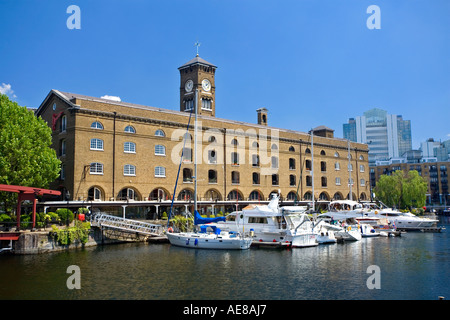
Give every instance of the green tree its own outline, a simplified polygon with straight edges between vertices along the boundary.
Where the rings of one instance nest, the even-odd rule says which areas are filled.
[[[396,206],[400,203],[401,195],[401,189],[398,183],[398,177],[386,175],[381,175],[374,189],[377,198],[385,204],[390,207]]]
[[[414,171],[409,171],[406,177],[406,182],[403,186],[403,193],[402,197],[403,205],[410,208],[415,207],[422,207],[425,205],[426,201],[427,183],[425,179],[421,176],[419,174],[416,170],[412,170]]]
[[[41,117],[37,118],[32,111],[24,107],[20,106],[15,102],[9,100],[8,96],[1,94],[0,97],[0,184],[6,184],[47,188],[50,182],[54,180],[58,177],[60,170],[60,160],[57,158],[56,153],[51,147],[51,130],[46,123]],[[15,195],[0,192],[0,203],[5,203],[5,211],[14,199]]]
[[[427,183],[424,178],[420,176],[416,170],[413,170],[406,173],[401,170],[397,170],[391,175],[382,175],[376,185],[374,190],[377,198],[387,205],[392,207],[393,206],[400,208],[404,208],[421,207],[425,205],[427,188]]]

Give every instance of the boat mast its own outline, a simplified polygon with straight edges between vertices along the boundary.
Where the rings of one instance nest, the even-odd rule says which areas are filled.
[[[315,210],[315,206],[314,189],[314,154],[313,137],[313,129],[311,129],[311,168],[312,186],[312,193],[313,213]]]
[[[351,165],[350,156],[351,158],[350,149],[350,140],[347,140],[348,148],[348,163],[349,181],[349,200],[352,200],[352,186],[351,171]]]
[[[196,89],[195,92],[195,111],[194,132],[194,214],[197,210],[197,127],[198,101],[197,97],[198,93],[198,89]]]

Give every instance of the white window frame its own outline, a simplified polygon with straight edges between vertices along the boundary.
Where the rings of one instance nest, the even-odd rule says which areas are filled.
[[[132,154],[136,153],[136,144],[134,142],[126,141],[128,142],[124,142],[124,153],[134,153]]]
[[[164,145],[155,145],[155,155],[160,156],[166,156],[166,149]]]
[[[96,162],[92,162],[94,163],[90,163],[90,174],[97,175],[103,175],[104,169],[104,165],[102,163]]]
[[[166,177],[166,172],[165,167],[160,166],[156,166],[155,169],[154,173],[155,177]]]
[[[123,170],[123,175],[126,176],[136,176],[136,166],[129,164],[125,164]]]
[[[98,151],[102,151],[104,150],[103,145],[104,147],[104,143],[102,139],[94,138],[93,137],[90,141],[90,150]]]

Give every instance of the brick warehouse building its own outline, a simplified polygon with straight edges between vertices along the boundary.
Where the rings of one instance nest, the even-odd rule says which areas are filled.
[[[198,170],[197,195],[200,208],[203,202],[211,204],[245,204],[251,201],[267,201],[273,192],[280,193],[284,201],[306,201],[311,199],[313,186],[315,200],[345,199],[349,192],[348,152],[351,156],[352,199],[368,199],[370,195],[368,156],[368,146],[333,137],[333,130],[323,126],[313,129],[314,148],[311,148],[311,134],[268,126],[268,111],[264,107],[257,110],[257,124],[215,118],[215,73],[217,67],[197,56],[179,68],[180,76],[180,111],[171,110],[133,104],[115,100],[92,97],[52,90],[36,111],[52,128],[52,146],[62,162],[60,178],[50,186],[64,194],[68,191],[72,201],[119,202],[149,204],[170,201],[174,195],[177,205],[193,201],[193,173],[194,114],[191,119],[189,130],[191,136],[183,140],[196,100],[198,107],[198,151],[197,156]],[[176,194],[173,194],[182,149],[184,150]]]

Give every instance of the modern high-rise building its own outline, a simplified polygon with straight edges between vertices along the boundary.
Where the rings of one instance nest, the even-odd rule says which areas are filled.
[[[348,123],[343,125],[343,134],[344,138],[354,142],[365,143],[369,145],[369,165],[372,166],[376,165],[376,161],[381,161],[400,157],[406,152],[412,149],[411,126],[410,120],[403,120],[402,115],[390,115],[384,110],[374,108],[363,113],[363,116],[359,116],[349,119]]]

